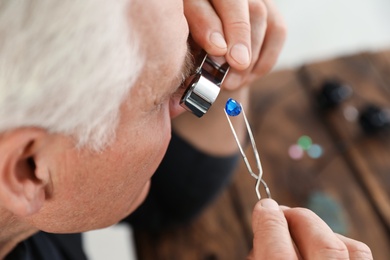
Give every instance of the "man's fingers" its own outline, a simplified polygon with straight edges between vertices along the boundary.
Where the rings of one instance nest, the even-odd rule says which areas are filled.
[[[267,12],[266,7],[261,0],[250,0],[249,3],[250,20],[251,28],[251,42],[252,54],[251,63],[249,67],[244,71],[240,70],[232,69],[230,71],[223,87],[229,90],[234,90],[239,88],[247,83],[246,77],[251,74],[254,67],[257,63],[258,59],[260,55],[260,51],[264,40],[267,24]]]
[[[215,56],[222,56],[226,54],[227,50],[227,45],[224,34],[221,21],[217,14],[212,6],[209,1],[205,0],[184,0],[184,12],[189,25],[190,30],[192,38],[198,43],[200,47],[204,49],[208,54]]]
[[[253,251],[252,255],[254,259],[297,259],[297,258],[292,240],[290,236],[288,225],[283,213],[279,208],[278,204],[273,199],[264,199],[256,204],[253,214],[252,221],[252,226],[254,233]]]
[[[192,37],[206,52],[212,56],[224,56],[231,68],[229,73],[222,87],[228,90],[234,90],[246,85],[254,80],[270,71],[276,62],[285,40],[286,34],[286,28],[282,17],[271,0],[184,0],[184,10],[190,29]]]
[[[330,259],[373,260],[370,248],[363,243],[340,235],[333,232],[327,224],[318,216],[313,212],[307,209],[301,208],[291,208],[280,206],[274,201],[270,199],[264,199],[256,204],[253,214],[252,227],[254,231],[254,245],[253,250],[250,255],[251,259]]]
[[[283,211],[288,223],[292,237],[300,253],[304,259],[349,259],[349,254],[347,246],[340,240],[326,224],[325,222],[311,211],[307,209],[299,208],[292,209],[287,209]]]
[[[227,0],[214,0],[211,2],[222,22],[225,36],[228,46],[228,51],[226,57],[226,59],[232,67],[239,70],[243,70],[249,67],[251,60],[251,28],[248,3],[247,1]]]
[[[250,19],[251,27],[251,35],[252,57],[252,66],[258,60],[265,36],[266,32],[267,25],[268,11],[266,6],[262,0],[250,0],[248,4],[249,4]]]
[[[287,31],[283,17],[281,15],[272,1],[273,0],[263,0],[266,6],[268,11],[267,22],[267,30],[265,34],[265,38],[260,52],[260,56],[258,60],[256,65],[253,70],[253,76],[261,76],[269,72],[275,64],[281,51],[285,41],[287,33]]]

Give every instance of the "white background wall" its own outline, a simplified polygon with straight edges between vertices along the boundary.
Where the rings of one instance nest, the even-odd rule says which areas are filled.
[[[285,47],[281,54],[277,68],[295,66],[303,63],[331,58],[336,56],[358,52],[364,50],[376,50],[386,48],[390,48],[390,0],[275,0],[286,21],[289,32]]]
[[[292,68],[301,64],[368,50],[390,49],[390,0],[275,0],[286,21],[289,32],[285,47],[275,69]],[[120,226],[116,226],[110,228],[97,231],[88,232],[85,237],[85,244],[86,250],[91,260],[121,259],[136,260],[130,229]]]

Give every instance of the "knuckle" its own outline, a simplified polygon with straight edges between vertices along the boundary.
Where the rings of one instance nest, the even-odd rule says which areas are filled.
[[[241,19],[233,21],[232,21],[227,25],[231,28],[237,30],[242,31],[246,33],[250,33],[251,29],[250,29],[251,27],[249,21]]]
[[[346,246],[342,243],[334,243],[334,244],[326,246],[318,251],[318,255],[320,256],[320,260],[322,258],[327,259],[342,260],[346,260],[350,259],[349,254],[349,252]]]
[[[365,259],[369,260],[373,259],[372,253],[370,248],[365,244],[361,242],[357,241],[356,241],[351,245],[349,245],[349,254],[351,259]]]
[[[268,14],[268,11],[266,6],[263,1],[257,0],[251,0],[253,1],[249,1],[249,10],[251,15],[253,15],[258,16],[264,19],[266,19]]]
[[[288,31],[286,24],[283,22],[273,23],[273,29],[275,30],[275,34],[277,34],[280,40],[283,41],[286,39]]]

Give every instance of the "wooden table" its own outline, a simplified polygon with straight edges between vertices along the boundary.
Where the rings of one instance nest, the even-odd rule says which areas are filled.
[[[385,108],[390,108],[390,51],[378,53],[366,53],[305,66],[294,70],[275,72],[255,83],[252,89],[250,113],[251,122],[264,168],[264,178],[270,187],[273,197],[281,204],[292,206],[311,207],[318,210],[333,211],[322,217],[330,219],[332,227],[348,236],[364,242],[370,246],[376,260],[390,260],[390,133],[385,131],[371,136],[365,135],[357,121],[346,120],[345,111],[362,111],[367,104],[375,104]],[[251,216],[253,207],[257,200],[254,191],[254,181],[246,171],[245,165],[241,163],[230,186],[201,216],[188,226],[161,234],[135,233],[136,246],[139,259],[211,259],[245,259],[252,246]],[[324,81],[335,78],[349,85],[353,88],[353,95],[334,109],[325,111],[320,109],[316,98]],[[306,154],[299,160],[292,159],[288,153],[288,149],[301,135],[306,135],[323,148],[323,155],[317,159],[312,159]],[[248,159],[253,160],[251,153]]]

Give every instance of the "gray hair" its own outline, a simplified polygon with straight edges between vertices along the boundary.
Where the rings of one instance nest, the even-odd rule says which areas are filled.
[[[0,133],[15,128],[30,126],[43,128],[52,133],[61,133],[75,137],[79,146],[87,145],[94,149],[100,149],[114,138],[115,130],[119,120],[119,108],[138,76],[143,63],[139,51],[139,40],[131,27],[131,21],[127,16],[130,0],[1,0],[0,5]]]

